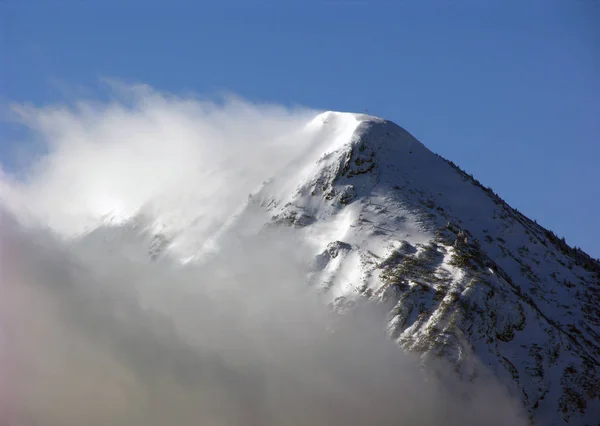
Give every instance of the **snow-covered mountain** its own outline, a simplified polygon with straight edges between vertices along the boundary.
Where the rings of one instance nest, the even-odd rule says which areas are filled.
[[[309,251],[311,261],[306,281],[336,311],[347,312],[364,303],[381,307],[387,312],[387,329],[391,338],[408,351],[419,354],[425,367],[440,358],[451,362],[459,376],[466,381],[491,372],[519,399],[535,425],[598,425],[600,417],[600,263],[506,204],[501,198],[451,162],[435,154],[395,123],[362,114],[327,112],[318,115],[291,136],[284,134],[277,144],[287,144],[293,160],[264,168],[275,173],[239,201],[239,188],[229,194],[224,187],[202,186],[202,174],[186,177],[183,193],[174,193],[165,185],[158,197],[150,199],[141,193],[139,211],[131,216],[137,205],[122,202],[124,214],[104,217],[102,227],[84,217],[87,230],[75,226],[75,251],[91,253],[109,240],[129,259],[144,257],[160,262],[163,256],[176,257],[186,263],[200,263],[241,235],[258,235],[274,228],[291,231]],[[57,215],[47,215],[50,229],[72,224],[61,205]],[[102,192],[84,206],[117,203],[119,198]],[[230,160],[217,155],[216,168]],[[13,206],[22,201],[7,190]],[[95,181],[92,189],[104,185],[104,177]],[[243,184],[243,192],[255,184],[249,180]],[[80,206],[73,202],[70,211],[81,212]],[[258,155],[246,161],[262,161]]]
[[[307,150],[250,196],[247,205],[219,231],[244,223],[244,232],[256,232],[266,225],[293,226],[315,252],[310,281],[337,309],[351,309],[355,303],[367,299],[389,307],[389,333],[403,348],[421,353],[424,363],[441,356],[451,361],[466,381],[480,373],[473,360],[489,369],[519,396],[532,421],[541,425],[597,425],[600,418],[600,263],[509,206],[501,198],[451,162],[433,153],[402,128],[389,121],[360,114],[328,112],[318,116],[306,126]],[[247,228],[249,213],[265,213],[252,229]],[[211,242],[218,245],[218,235]]]

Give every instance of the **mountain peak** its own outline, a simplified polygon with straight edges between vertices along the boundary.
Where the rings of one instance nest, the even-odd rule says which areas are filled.
[[[362,114],[326,112],[309,123],[309,132],[316,141],[306,155],[268,182],[253,198],[253,203],[268,212],[273,223],[294,226],[315,249],[316,259],[311,282],[338,307],[364,298],[389,305],[389,334],[405,348],[423,354],[424,359],[442,357],[451,361],[466,379],[475,372],[471,369],[474,359],[502,380],[509,381],[512,392],[520,395],[531,419],[542,424],[591,424],[600,412],[600,288],[600,264],[584,253],[571,248],[550,232],[512,208],[499,197],[454,164],[433,153],[401,127],[392,122]]]

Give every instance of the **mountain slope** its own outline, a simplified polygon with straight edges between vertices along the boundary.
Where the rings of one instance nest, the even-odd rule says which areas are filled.
[[[317,117],[307,127],[307,136],[315,139],[304,154],[250,197],[246,212],[266,211],[264,224],[287,224],[295,228],[316,251],[310,281],[339,309],[366,298],[389,306],[389,332],[404,348],[422,353],[424,361],[441,356],[452,361],[465,380],[478,374],[483,364],[520,396],[532,420],[539,424],[596,424],[600,414],[600,263],[579,250],[571,248],[549,231],[516,211],[453,164],[428,150],[405,130],[388,121],[363,115],[328,112]],[[244,211],[227,226],[232,227],[245,216]]]

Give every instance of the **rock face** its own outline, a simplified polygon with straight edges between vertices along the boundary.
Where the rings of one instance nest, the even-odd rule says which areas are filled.
[[[363,115],[325,112],[309,124],[310,135],[319,141],[302,159],[291,164],[285,173],[268,181],[260,191],[252,195],[249,208],[268,211],[271,222],[293,226],[315,249],[312,280],[335,306],[349,306],[362,297],[389,305],[389,335],[405,348],[422,354],[424,360],[442,356],[456,364],[456,371],[466,379],[479,373],[472,360],[489,369],[519,395],[533,422],[546,425],[596,425],[600,416],[600,263],[510,207],[501,198],[452,163],[431,152],[407,132],[391,122]]]

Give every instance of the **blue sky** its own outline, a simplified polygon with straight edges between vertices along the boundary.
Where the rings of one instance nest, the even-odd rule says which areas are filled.
[[[184,1],[3,0],[0,4],[0,102],[4,108],[11,103],[49,104],[86,96],[102,96],[99,82],[103,77],[146,83],[158,89],[180,93],[190,91],[208,95],[227,90],[250,99],[331,110],[364,111],[393,120],[411,132],[428,147],[457,163],[519,210],[596,257],[600,257],[600,25],[600,1],[424,1],[225,1],[212,3]],[[15,166],[11,154],[24,129],[5,121],[0,123],[0,158],[7,169]]]

